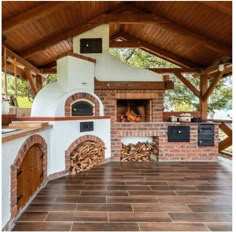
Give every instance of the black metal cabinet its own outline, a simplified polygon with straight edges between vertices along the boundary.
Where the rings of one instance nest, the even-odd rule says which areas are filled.
[[[190,140],[190,126],[168,126],[168,142],[189,142]]]
[[[199,124],[198,127],[198,146],[214,146],[214,125],[212,124]]]

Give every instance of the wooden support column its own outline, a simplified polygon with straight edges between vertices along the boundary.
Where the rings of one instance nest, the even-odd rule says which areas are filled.
[[[42,76],[37,74],[36,77],[36,84],[37,90],[38,92],[41,88],[42,90],[43,84],[43,80]]]
[[[205,94],[208,88],[208,76],[206,75],[201,75],[200,78],[200,115],[203,121],[206,121],[207,120],[208,112],[207,113],[208,109],[208,99],[209,98],[205,99],[203,97]]]
[[[25,68],[25,70],[24,68],[25,74],[29,82],[32,89],[34,95],[38,94],[37,93],[37,89],[36,86],[32,77],[31,71],[29,69]]]

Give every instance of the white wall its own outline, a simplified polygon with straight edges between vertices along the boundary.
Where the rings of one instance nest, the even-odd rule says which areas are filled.
[[[52,127],[54,128],[43,131],[36,133],[44,138],[47,144],[48,148],[48,152],[47,173],[48,175],[65,170],[65,152],[74,141],[80,137],[86,135],[92,135],[97,137],[101,139],[104,143],[106,148],[105,151],[105,158],[111,157],[110,121],[110,119],[98,119],[94,120],[85,120],[94,122],[94,131],[88,132],[80,132],[80,122],[84,121],[82,120],[55,121],[52,121],[48,123],[54,126]],[[3,226],[9,221],[11,216],[10,209],[10,191],[11,181],[10,166],[13,164],[18,152],[22,145],[25,141],[31,135],[29,135],[2,144],[2,186],[4,186],[2,189],[2,224]]]
[[[132,144],[137,144],[139,142],[149,142],[149,143],[153,142],[153,138],[151,137],[141,137],[137,136],[139,137],[132,136],[134,137],[130,136],[132,137],[123,137],[121,138],[121,142],[125,145],[127,145],[131,143]]]
[[[80,54],[80,39],[87,38],[102,38],[103,44],[102,43],[103,48],[103,52],[100,54],[91,53],[85,54],[81,54],[96,59],[95,72],[95,76],[98,80],[105,81],[163,81],[162,75],[153,72],[145,69],[140,69],[134,68],[128,65],[121,62],[113,56],[109,54],[109,24],[105,24],[97,27],[93,29],[79,35],[73,38],[73,49],[74,53]]]
[[[13,140],[10,141],[2,144],[2,215],[2,226],[5,226],[6,224],[10,219],[11,215],[10,207],[11,201],[10,203],[11,183],[11,165],[13,164],[18,152],[22,145],[25,141],[30,135],[29,136],[25,136],[21,138]],[[50,128],[49,130],[41,131],[36,134],[42,136],[45,140],[47,144],[49,150],[50,144]]]
[[[82,91],[93,92],[94,92],[94,63],[74,57],[70,56],[66,56],[57,60],[57,76],[58,80],[57,81],[65,93],[66,92],[71,91],[75,89],[81,89]]]

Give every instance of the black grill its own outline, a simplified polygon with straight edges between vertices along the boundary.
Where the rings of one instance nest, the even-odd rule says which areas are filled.
[[[190,127],[188,126],[168,126],[168,142],[189,142],[190,140]]]
[[[93,106],[87,102],[85,101],[81,101],[74,103],[72,106],[72,116],[92,116],[93,114]]]
[[[198,146],[214,146],[214,125],[210,124],[200,124],[198,127]]]

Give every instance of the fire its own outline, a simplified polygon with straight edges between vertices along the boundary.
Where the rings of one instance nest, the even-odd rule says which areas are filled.
[[[124,117],[124,115],[121,116],[121,121],[123,122],[127,121],[128,122],[141,122],[142,120],[141,116],[135,113],[131,108],[130,103],[128,103],[127,110]]]

